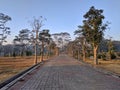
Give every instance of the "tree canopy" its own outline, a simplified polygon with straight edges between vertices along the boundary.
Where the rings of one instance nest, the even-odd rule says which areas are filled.
[[[10,34],[10,28],[8,27],[6,27],[6,23],[11,20],[11,17],[2,13],[0,13],[0,45],[4,43],[2,42],[7,42],[4,40],[8,37],[6,36]]]
[[[75,31],[75,33],[83,36],[87,42],[88,42],[92,45],[94,54],[94,63],[97,64],[97,51],[100,43],[104,35],[104,31],[107,29],[108,23],[103,24],[105,23],[103,23],[104,18],[105,18],[103,14],[103,10],[101,9],[97,9],[93,6],[91,7],[90,8],[88,12],[86,12],[86,14],[82,17],[86,18],[83,20],[83,25],[78,26],[78,30]]]

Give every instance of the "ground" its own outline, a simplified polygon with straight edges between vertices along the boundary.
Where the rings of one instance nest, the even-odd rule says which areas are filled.
[[[20,72],[24,70],[33,65],[34,65],[34,57],[32,56],[28,57],[0,57],[0,82],[1,82],[7,79]],[[103,68],[112,72],[114,72],[120,75],[120,60],[109,60],[105,61],[103,60],[99,60],[99,63],[101,63],[97,66]],[[85,62],[92,64],[93,64],[92,62],[94,61],[90,60],[86,59],[88,60]],[[38,62],[40,61],[40,57],[38,57]]]
[[[99,65],[96,66],[107,70],[120,75],[120,59],[106,60],[100,60],[99,58]],[[94,61],[90,59],[86,59],[86,62],[92,65],[94,65],[93,62]]]
[[[97,70],[99,69],[96,69],[87,64],[81,62],[72,58],[67,56],[68,55],[61,55],[49,60],[40,66],[35,69],[31,72],[27,74],[12,86],[7,89],[8,90],[120,90],[120,79],[112,76],[100,71]]]
[[[29,56],[27,57],[0,57],[0,83],[7,79],[20,72],[28,68],[33,65],[34,65],[34,56]],[[38,57],[38,62],[40,62],[40,57]]]

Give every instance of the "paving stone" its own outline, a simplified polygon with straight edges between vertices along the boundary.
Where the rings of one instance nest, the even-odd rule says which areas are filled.
[[[39,68],[37,72],[32,75],[32,77],[22,83],[25,83],[21,85],[22,86],[17,87],[18,84],[13,85],[12,87],[7,90],[120,90],[120,79],[112,77],[113,76],[103,74],[103,73],[97,71],[93,68],[89,66],[85,65],[74,59],[64,55],[62,55],[55,58],[54,59],[47,62],[41,67]]]

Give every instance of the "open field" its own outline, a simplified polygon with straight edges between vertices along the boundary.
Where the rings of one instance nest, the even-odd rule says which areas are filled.
[[[27,57],[0,57],[0,83],[7,79],[20,72],[24,70],[33,65],[34,65],[34,56],[29,56]],[[38,62],[40,62],[40,57],[38,57]]]
[[[27,57],[0,57],[0,82],[2,82],[7,79],[20,72],[24,70],[33,65],[34,65],[34,56],[31,56]],[[99,67],[100,67],[105,69],[116,73],[120,75],[120,59],[116,60],[105,60],[107,61],[103,60],[99,60],[99,65],[96,66]],[[93,66],[93,60],[87,59],[86,58],[86,62],[92,64]],[[40,62],[40,57],[38,57],[38,62]],[[46,58],[43,59],[46,60]]]
[[[120,59],[114,59],[116,60],[112,59],[114,60],[99,60],[99,65],[96,66],[98,67],[108,70],[112,72],[120,75]],[[87,59],[86,58],[86,62],[93,65],[93,60]]]

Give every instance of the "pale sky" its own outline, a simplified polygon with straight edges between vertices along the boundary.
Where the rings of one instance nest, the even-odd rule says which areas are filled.
[[[33,19],[32,18],[35,16],[36,18],[40,16],[42,16],[46,18],[48,20],[44,22],[45,25],[40,29],[49,29],[51,33],[63,32],[67,32],[71,34],[74,39],[74,37],[73,32],[76,30],[78,25],[82,25],[83,15],[88,11],[91,6],[95,6],[95,8],[104,10],[104,16],[106,17],[104,21],[108,21],[112,23],[109,25],[110,29],[105,32],[105,37],[107,38],[111,36],[115,40],[120,40],[119,24],[120,8],[120,0],[0,0],[0,13],[3,13],[9,15],[12,19],[12,21],[8,22],[7,27],[8,25],[11,29],[11,34],[8,38],[9,41],[7,42],[11,42],[15,35],[17,35],[20,30],[23,29],[27,28],[31,30],[32,30],[30,23],[27,22]]]

